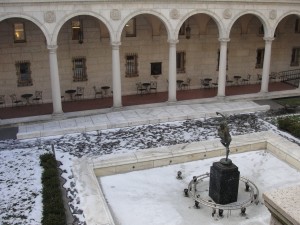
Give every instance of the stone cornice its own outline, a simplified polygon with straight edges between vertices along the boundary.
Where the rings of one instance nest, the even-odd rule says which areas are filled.
[[[127,3],[139,3],[142,1],[138,0],[87,0],[83,2],[82,0],[0,0],[0,5],[7,4],[49,4],[53,3],[60,4],[67,4],[79,2],[83,4],[105,3],[118,3],[122,4]],[[237,4],[237,3],[242,4],[248,3],[255,4],[264,4],[268,3],[273,4],[299,4],[300,6],[300,1],[298,0],[256,0],[255,2],[252,0],[186,0],[185,3],[195,3],[208,4],[206,3],[217,4],[224,3],[228,4],[232,3]],[[167,3],[174,4],[182,4],[182,0],[144,0],[143,3],[146,4],[148,3],[153,4],[163,4]]]

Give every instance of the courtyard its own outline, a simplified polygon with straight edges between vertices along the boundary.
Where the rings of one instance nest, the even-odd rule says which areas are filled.
[[[65,180],[64,188],[66,191],[66,195],[71,213],[76,224],[85,224],[85,220],[82,197],[78,190],[80,188],[77,181],[74,177],[72,170],[74,160],[86,157],[112,157],[140,150],[165,146],[166,147],[184,143],[190,143],[208,140],[213,140],[217,138],[217,130],[221,118],[209,117],[204,118],[192,119],[170,122],[165,122],[117,128],[106,129],[48,137],[44,137],[22,140],[7,140],[1,141],[0,146],[1,167],[0,168],[1,180],[0,189],[3,194],[1,198],[0,212],[2,224],[29,224],[36,225],[41,224],[42,209],[41,188],[41,168],[39,164],[39,156],[47,152],[52,152],[52,146],[54,146],[56,158],[60,163],[61,175]],[[281,135],[293,142],[299,144],[299,140],[289,135],[278,130],[275,126],[268,122],[269,120],[265,113],[234,114],[228,117],[231,135],[234,136],[263,131],[272,131]]]

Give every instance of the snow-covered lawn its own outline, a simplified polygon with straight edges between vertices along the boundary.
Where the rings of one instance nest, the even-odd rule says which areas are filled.
[[[72,174],[72,160],[83,156],[87,156],[91,157],[112,154],[124,153],[137,150],[197,141],[213,139],[217,137],[217,129],[221,120],[217,118],[208,118],[204,120],[190,120],[177,122],[131,127],[119,129],[113,129],[94,132],[60,136],[33,140],[15,141],[10,140],[0,142],[0,218],[0,224],[28,224],[33,225],[40,224],[42,212],[41,193],[41,168],[39,164],[39,156],[47,152],[51,152],[51,145],[54,145],[57,160],[61,162],[62,177],[66,180],[64,187],[67,191],[67,196],[71,211],[79,224],[85,224],[84,213],[81,209],[80,202],[76,187],[76,182]],[[231,135],[236,135],[268,130],[272,129],[274,132],[278,132],[275,127],[258,118],[254,113],[249,115],[242,115],[230,116],[229,121],[230,131]],[[290,140],[299,141],[297,140],[289,136]]]

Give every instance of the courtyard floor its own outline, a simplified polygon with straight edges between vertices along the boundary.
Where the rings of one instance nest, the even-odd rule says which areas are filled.
[[[37,225],[41,224],[42,201],[41,196],[41,169],[39,163],[39,155],[52,151],[51,146],[54,145],[57,160],[61,162],[60,168],[62,172],[62,176],[66,181],[64,186],[72,215],[77,224],[85,224],[84,213],[81,208],[80,194],[77,191],[77,184],[72,174],[72,164],[73,160],[83,157],[104,156],[163,146],[169,146],[182,143],[189,143],[195,141],[208,140],[217,138],[217,129],[220,122],[220,118],[207,118],[186,120],[126,127],[100,130],[40,138],[21,140],[4,140],[0,141],[0,158],[1,162],[0,171],[0,190],[2,194],[0,197],[0,224],[7,225],[24,224]],[[299,140],[279,131],[272,125],[265,121],[263,114],[253,114],[233,115],[228,118],[231,135],[236,135],[268,130],[272,130],[283,135],[293,142],[300,143]]]

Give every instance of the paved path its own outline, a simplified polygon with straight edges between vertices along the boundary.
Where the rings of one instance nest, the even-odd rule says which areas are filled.
[[[19,126],[19,131],[16,138],[20,139],[37,138],[51,136],[61,135],[73,133],[79,133],[106,129],[140,125],[147,124],[154,124],[163,122],[180,121],[188,119],[196,119],[216,116],[216,112],[220,112],[226,114],[233,114],[263,111],[270,109],[270,105],[261,105],[251,101],[233,101],[231,102],[186,104],[180,104],[151,107],[151,105],[147,108],[140,108],[123,110],[110,112],[94,115],[84,116],[66,119],[57,120],[53,120],[49,122],[43,122]]]

